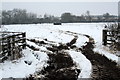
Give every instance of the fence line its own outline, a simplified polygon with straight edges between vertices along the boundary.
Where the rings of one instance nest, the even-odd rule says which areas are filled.
[[[22,33],[18,32],[3,32],[3,34],[7,34],[7,35],[0,38],[1,44],[0,58],[0,62],[2,62],[7,59],[13,60],[20,56],[20,51],[21,53],[22,49],[25,49],[26,45],[26,33],[24,32],[25,33],[20,32]]]

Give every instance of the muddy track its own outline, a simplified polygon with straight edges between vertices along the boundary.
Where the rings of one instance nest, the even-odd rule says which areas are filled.
[[[82,53],[91,61],[93,68],[92,76],[91,76],[93,80],[120,80],[120,68],[117,67],[115,62],[114,62],[110,60],[104,56],[100,55],[99,53],[95,53],[93,50],[94,46],[94,43],[90,42],[86,42],[88,43],[84,46],[83,45]],[[89,37],[88,37],[89,39],[91,38]],[[90,39],[89,41],[91,41]]]
[[[78,48],[76,47],[77,50],[81,50],[84,55],[91,61],[93,67],[93,71],[91,76],[93,80],[98,80],[96,79],[103,80],[111,80],[109,79],[116,80],[120,80],[120,67],[119,69],[116,65],[118,64],[110,60],[106,57],[102,55],[98,54],[100,53],[96,53],[93,51],[94,45],[95,43],[93,42],[95,42],[93,38],[88,35],[76,33],[74,32],[67,31],[63,33],[74,36],[78,35],[82,35],[88,38],[89,39],[89,43],[88,41],[87,43],[85,46],[84,45],[82,49],[80,48]],[[70,42],[71,43],[74,39]],[[73,42],[72,46],[74,44]]]
[[[43,69],[40,73],[43,75],[44,75],[44,76],[43,80],[77,80],[77,78],[80,72],[80,70],[76,68],[75,63],[74,65],[72,58],[68,55],[69,54],[63,51],[60,51],[54,54],[50,54],[48,55],[49,57],[49,61],[48,62],[49,66]]]
[[[78,48],[78,49],[82,51],[82,52],[91,62],[93,67],[93,71],[91,76],[93,80],[120,80],[120,67],[119,69],[116,65],[118,64],[110,60],[106,57],[102,55],[98,54],[100,53],[95,53],[93,50],[95,42],[93,38],[88,35],[76,33],[74,32],[67,31],[63,33],[65,33],[66,34],[75,36],[73,35],[81,35],[87,37],[89,39],[89,43],[88,41],[87,44],[85,46],[84,45],[82,49]]]
[[[46,43],[43,41],[38,41],[34,39],[29,39],[27,40],[33,42],[37,45],[46,47],[48,51],[45,52],[51,51],[53,53],[47,53],[47,54],[49,57],[49,61],[47,63],[50,65],[46,67],[42,70],[43,71],[37,72],[36,73],[37,76],[42,75],[43,75],[45,76],[39,79],[46,80],[77,80],[78,76],[80,72],[79,68],[78,70],[76,64],[74,63],[70,55],[66,52],[63,50],[67,50],[71,48],[68,48],[68,46],[61,43],[59,46],[57,46],[51,43],[49,44],[47,41]],[[75,37],[70,43],[66,43],[70,46],[73,44],[74,44],[77,39]],[[40,51],[42,50],[37,49],[33,46],[32,46],[26,45],[33,50],[37,50]],[[40,44],[42,45],[39,45]]]
[[[65,44],[62,44],[61,42],[61,46],[59,45],[60,46],[56,46],[52,44],[50,48],[49,46],[47,49],[57,54],[60,53],[61,56],[61,52],[58,52],[64,49],[66,50],[67,49],[73,49],[79,52],[80,50],[91,62],[93,67],[93,71],[91,76],[93,80],[112,80],[110,79],[115,80],[120,80],[120,68],[117,67],[115,62],[114,62],[110,60],[104,56],[99,54],[100,53],[96,53],[93,51],[94,47],[94,42],[95,42],[93,38],[92,39],[89,35],[81,34],[77,33],[68,31],[62,31],[60,30],[61,33],[64,33],[68,35],[74,36],[75,38],[69,42]],[[79,48],[74,45],[73,47],[74,42],[75,44],[77,39],[76,36],[80,35],[87,37],[89,39],[89,43],[88,41],[85,46],[82,46],[82,48]],[[51,55],[49,55],[50,58],[55,59],[55,55],[51,57]],[[49,71],[46,73],[50,72],[49,73],[53,71]],[[64,57],[63,55],[61,58],[61,60],[63,56],[64,59]],[[56,73],[52,72],[55,73],[51,75],[53,75]],[[52,42],[55,43],[57,42]],[[60,62],[63,63],[65,62]],[[67,65],[66,68],[68,67]],[[74,80],[73,78],[72,80]]]

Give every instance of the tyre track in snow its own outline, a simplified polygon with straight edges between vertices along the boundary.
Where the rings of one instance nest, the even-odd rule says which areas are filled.
[[[70,31],[62,31],[63,33],[74,37],[71,41],[63,44],[63,43],[55,42],[55,41],[50,41],[46,38],[42,40],[43,43],[45,42],[45,44],[41,46],[48,47],[47,49],[52,50],[52,51],[57,51],[57,52],[64,49],[64,50],[69,50],[72,49],[73,51],[78,52],[78,56],[80,54],[82,55],[81,53],[81,48],[78,48],[77,46],[74,45],[76,42],[78,38],[78,33],[75,33],[75,32],[70,32]],[[87,69],[84,68],[81,68],[82,70],[81,74],[79,74],[79,78],[81,78],[84,77],[85,78],[85,76],[88,78],[90,77],[91,69],[90,67],[92,67],[91,66],[88,68],[88,71],[86,71]],[[41,43],[41,41],[38,40],[39,38],[37,37],[37,41],[35,41],[35,39],[33,39],[31,40],[29,39],[29,41],[35,42],[35,44],[39,45],[39,43]],[[80,69],[80,67],[79,66],[83,66],[84,65],[85,66],[85,64],[82,63],[82,64],[80,64],[81,62],[76,63],[78,64],[77,67],[78,67],[78,69]],[[91,65],[91,64],[88,59],[84,58],[85,60],[84,62],[87,61]],[[59,44],[59,46],[57,46],[55,44]],[[75,56],[70,56],[74,58]],[[79,34],[79,35],[82,35],[83,36],[83,34]],[[50,47],[47,46],[45,45],[49,45]],[[85,73],[86,75],[82,74]],[[88,64],[86,64],[86,67]],[[69,55],[70,55],[68,52]],[[90,72],[87,72],[90,71]],[[61,30],[60,31],[61,32]],[[43,42],[43,41],[45,41]],[[47,42],[46,42],[47,41]],[[52,47],[52,48],[51,47]],[[41,50],[40,50],[41,51]],[[81,60],[81,59],[80,59]],[[75,61],[76,62],[76,61]],[[64,63],[64,62],[63,62]],[[90,68],[90,69],[89,69]],[[78,77],[78,76],[77,77]]]
[[[76,33],[77,32],[65,31],[59,30],[59,32],[63,32],[62,33],[70,35],[75,36],[81,35],[86,37],[90,40],[88,42],[87,41],[85,46],[82,46],[81,50],[80,48],[78,49],[82,51],[82,55],[83,53],[91,62],[93,67],[92,67],[93,69],[92,74],[91,76],[93,80],[111,80],[109,79],[116,80],[120,80],[120,67],[119,69],[116,65],[118,64],[110,60],[106,57],[104,55],[100,55],[100,54],[93,51],[95,43],[94,39],[88,35],[84,34]]]
[[[74,36],[74,37],[80,35],[87,37],[89,40],[90,41],[86,42],[86,45],[81,48],[76,47],[76,49],[78,49],[83,52],[81,53],[86,56],[91,62],[93,67],[92,66],[93,70],[92,74],[91,76],[93,80],[99,79],[102,80],[108,80],[110,79],[115,80],[119,80],[120,78],[120,68],[117,67],[115,62],[114,62],[110,60],[104,56],[99,54],[100,53],[95,53],[93,50],[94,46],[94,42],[95,42],[93,38],[88,35],[82,34],[77,33],[69,31],[64,31],[60,30],[59,32],[69,35]],[[75,43],[74,41],[73,45]],[[69,46],[68,44],[67,46]]]
[[[37,41],[34,39],[27,39],[30,41],[36,44],[36,45],[43,46],[47,48],[47,51],[45,52],[51,51],[51,53],[47,53],[48,57],[49,55],[49,59],[48,64],[50,65],[45,68],[40,72],[35,73],[38,75],[38,76],[42,74],[43,75],[45,76],[41,79],[43,80],[47,80],[45,79],[50,80],[76,80],[80,72],[79,68],[78,70],[76,66],[76,65],[73,61],[70,55],[65,51],[64,50],[68,49],[67,46],[62,45],[62,44],[58,46],[55,45],[51,43],[52,44],[46,43],[42,41],[43,44],[41,45],[37,44],[42,42],[41,41]],[[30,47],[32,46],[27,46],[30,48],[34,50],[42,51],[39,49],[40,48],[36,48],[35,46]],[[72,42],[71,44],[73,44]]]
[[[74,57],[74,62],[78,64],[77,65],[78,70],[81,69],[82,69],[81,74],[79,74],[79,78],[80,78],[84,77],[85,79],[85,75],[88,79],[90,76],[91,70],[91,66],[89,67],[86,68],[88,69],[86,69],[81,66],[85,66],[86,65],[87,66],[89,64],[90,66],[91,64],[88,59],[85,58],[84,55],[81,54],[81,48],[79,48],[73,44],[77,43],[76,42],[78,38],[78,36],[74,36],[74,38],[69,42],[62,44],[64,43],[60,43],[59,46],[56,46],[55,43],[57,44],[58,43],[54,41],[50,41],[46,39],[44,39],[43,38],[42,43],[46,43],[44,45],[40,45],[48,48],[47,49],[51,50],[49,51],[54,51],[54,54],[56,52],[60,52],[61,50],[64,51],[65,50],[66,52],[66,49],[68,53],[66,54],[69,54],[73,59]],[[26,39],[29,41],[33,42],[37,45],[39,45],[39,43],[41,43],[41,41],[40,41],[37,39],[38,40],[32,39]],[[73,51],[76,55],[76,58],[74,55],[73,57],[71,53],[69,53],[69,49],[70,51],[73,50],[72,53]],[[78,62],[78,59],[81,60],[85,60],[82,62],[80,62],[82,61]],[[81,55],[84,57],[80,58],[77,56],[79,56]],[[87,64],[82,63],[84,62],[87,63],[89,63]],[[47,54],[49,55],[48,52]],[[75,61],[76,59],[77,61]],[[62,63],[64,63],[63,61]],[[88,72],[89,70],[90,72]],[[84,73],[86,74],[83,74]]]
[[[120,67],[119,69],[116,65],[118,64],[110,60],[106,57],[103,55],[98,54],[100,53],[96,53],[93,51],[94,45],[94,39],[92,38],[88,35],[85,36],[89,38],[89,42],[87,42],[87,43],[84,47],[83,45],[82,52],[91,62],[93,67],[93,71],[91,76],[93,80],[98,80],[96,79],[103,80],[112,80],[110,79],[115,80],[120,80]]]

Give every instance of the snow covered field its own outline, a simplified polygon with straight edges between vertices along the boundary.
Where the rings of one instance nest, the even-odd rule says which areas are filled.
[[[34,39],[39,40],[46,39],[50,41],[54,41],[56,44],[57,46],[57,43],[65,43],[69,42],[77,35],[78,37],[77,42],[74,44],[78,47],[80,47],[85,44],[85,42],[90,40],[83,35],[88,35],[92,37],[95,41],[95,45],[96,45],[94,50],[95,52],[99,52],[100,54],[104,55],[110,59],[116,62],[118,62],[118,58],[116,55],[112,54],[106,50],[104,48],[102,45],[102,31],[104,28],[105,23],[65,23],[61,25],[45,24],[32,24],[26,25],[28,24],[16,25],[5,25],[4,28],[9,31],[24,32],[26,32],[26,35],[28,39]],[[24,56],[20,59],[13,63],[9,61],[3,62],[5,63],[0,63],[0,77],[3,78],[13,77],[16,78],[21,78],[29,76],[29,74],[34,74],[34,72],[40,70],[47,65],[48,55],[47,57],[46,53],[37,51],[33,51],[28,48],[27,49],[23,51]],[[79,76],[79,78],[89,78],[91,74],[92,70],[92,66],[90,61],[81,53],[74,51],[70,50],[68,51],[70,55],[73,59],[74,62],[76,62],[78,68],[80,68],[81,72]],[[43,50],[47,50],[46,47],[40,47],[32,43],[28,42],[26,43],[33,45],[38,48]],[[26,61],[32,62],[31,65],[28,65],[23,62]],[[71,33],[67,31],[75,32],[73,33]],[[37,54],[37,60],[35,54]],[[33,54],[34,52],[34,56]]]

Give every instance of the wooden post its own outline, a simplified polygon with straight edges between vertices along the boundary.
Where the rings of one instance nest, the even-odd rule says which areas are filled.
[[[117,34],[118,38],[118,46],[117,46],[119,49],[120,51],[120,0],[118,3],[118,30],[117,28],[118,32],[118,36]]]
[[[12,39],[11,44],[12,42],[11,47],[11,60],[14,60],[15,58],[15,53],[16,55],[15,50],[15,36],[14,35],[10,38]]]
[[[120,0],[118,3],[118,30],[120,30]]]
[[[103,30],[103,45],[105,45],[106,47],[107,43],[107,30]]]
[[[0,63],[2,63],[2,58],[1,60],[2,56],[2,52],[1,54],[2,50],[2,40],[0,40]]]
[[[23,49],[27,48],[26,47],[26,33],[24,33],[26,32],[22,33],[23,43]]]
[[[8,56],[11,56],[11,43],[10,45],[11,41],[10,39],[12,38],[8,37],[6,38],[7,40],[7,46],[8,50],[7,48],[8,54]]]

